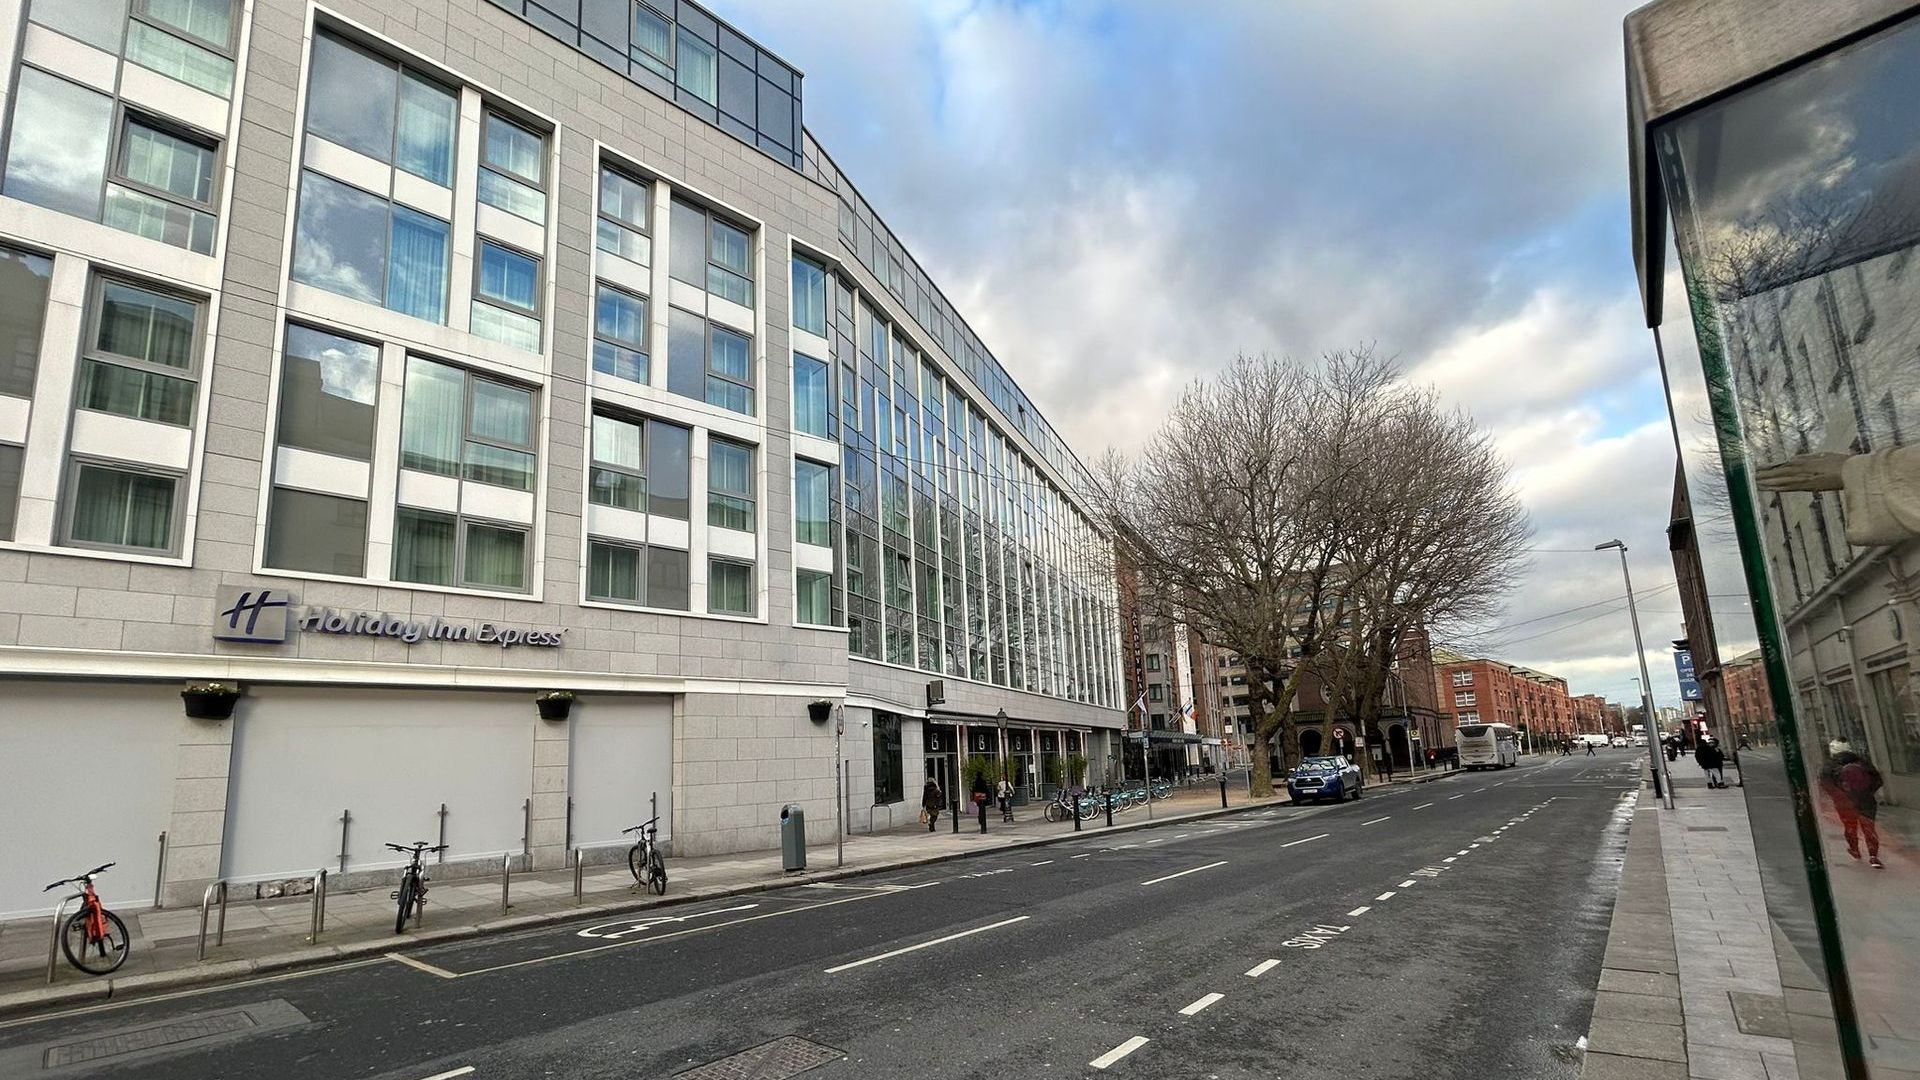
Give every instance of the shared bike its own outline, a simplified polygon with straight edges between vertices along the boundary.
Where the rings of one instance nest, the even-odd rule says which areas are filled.
[[[623,830],[623,834],[638,834],[636,841],[628,854],[628,864],[636,884],[650,889],[657,895],[663,895],[667,885],[667,874],[663,859],[656,841],[658,816],[639,825]]]
[[[80,892],[66,899],[80,898],[81,906],[63,921],[59,936],[62,951],[73,966],[88,974],[103,975],[116,971],[126,960],[130,947],[130,938],[125,924],[118,915],[103,908],[92,879],[117,864],[109,862],[77,876],[49,884],[43,891],[49,891],[69,885],[79,885]]]
[[[423,917],[429,879],[425,876],[422,860],[423,853],[436,853],[446,850],[447,845],[430,846],[423,840],[410,845],[386,844],[387,848],[410,856],[409,862],[403,872],[399,889],[391,893],[389,897],[398,901],[395,928],[395,934],[404,932],[408,919]]]

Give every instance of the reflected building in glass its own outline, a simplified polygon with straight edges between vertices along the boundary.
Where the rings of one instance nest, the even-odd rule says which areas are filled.
[[[1671,533],[1708,725],[1735,748],[1802,1076],[1920,1077],[1920,640],[1920,260],[1920,16],[1906,3],[1823,4],[1663,0],[1626,20],[1636,256],[1649,325],[1657,332],[1680,464]]]

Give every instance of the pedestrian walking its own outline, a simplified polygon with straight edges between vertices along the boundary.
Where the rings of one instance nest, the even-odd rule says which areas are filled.
[[[922,818],[927,824],[930,832],[934,831],[940,811],[945,804],[945,799],[938,782],[930,776],[926,781],[923,791],[922,806]]]
[[[1714,739],[1709,735],[1700,740],[1694,755],[1697,763],[1706,774],[1710,788],[1726,788],[1723,771],[1725,756]]]
[[[1595,756],[1595,750],[1593,742],[1590,740],[1586,740],[1586,756]]]
[[[1860,859],[1859,840],[1863,834],[1866,841],[1869,866],[1875,869],[1885,868],[1879,857],[1878,808],[1877,791],[1883,786],[1884,780],[1878,769],[1867,759],[1853,750],[1847,739],[1839,738],[1829,744],[1830,757],[1820,772],[1820,784],[1841,820],[1849,855],[1856,861]]]
[[[997,796],[1003,822],[1013,822],[1012,802],[1014,795],[1014,788],[1009,779],[1004,776],[997,785]]]

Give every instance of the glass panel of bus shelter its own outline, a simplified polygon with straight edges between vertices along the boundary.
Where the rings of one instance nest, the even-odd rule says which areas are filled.
[[[1913,249],[1920,235],[1920,23],[1910,20],[1664,124],[1655,134],[1700,350],[1701,367],[1761,643],[1775,657],[1772,703],[1782,738],[1777,767],[1762,770],[1760,751],[1746,756],[1752,795],[1799,801],[1812,910],[1831,932],[1822,959],[1847,976],[1857,1011],[1842,1033],[1858,1038],[1874,1075],[1904,1076],[1920,1067],[1920,908],[1910,901],[1920,883],[1920,684],[1920,638],[1920,274]]]

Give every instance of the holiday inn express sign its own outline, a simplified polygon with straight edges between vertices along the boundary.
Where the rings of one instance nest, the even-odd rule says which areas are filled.
[[[378,613],[345,611],[323,606],[298,606],[288,590],[256,586],[222,586],[216,591],[212,632],[214,640],[255,644],[284,644],[292,630],[332,635],[389,638],[411,645],[425,641],[481,644],[507,648],[516,646],[557,647],[563,644],[565,629],[538,629],[488,622],[470,623],[444,620],[437,616],[415,619]]]

